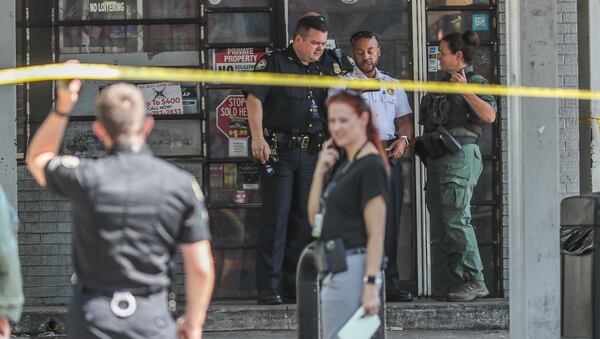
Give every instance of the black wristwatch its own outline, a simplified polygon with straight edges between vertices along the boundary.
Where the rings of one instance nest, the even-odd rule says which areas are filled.
[[[378,277],[373,275],[366,275],[368,276],[364,276],[363,281],[364,283],[369,284],[380,284],[381,282],[381,278]]]

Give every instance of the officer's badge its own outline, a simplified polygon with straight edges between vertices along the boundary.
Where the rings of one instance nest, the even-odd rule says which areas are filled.
[[[395,94],[395,90],[393,88],[389,88],[388,87],[387,92],[389,95],[393,95]]]
[[[342,72],[339,63],[335,62],[334,64],[333,62],[333,68],[334,74],[338,75]]]
[[[267,60],[263,58],[264,59],[259,60],[255,67],[255,70],[258,71],[264,70],[267,66]]]
[[[80,162],[79,158],[72,156],[62,156],[61,159],[61,165],[65,167],[65,168],[69,168],[71,169],[79,167],[80,163]]]
[[[191,183],[192,189],[194,193],[194,194],[198,200],[202,201],[204,200],[204,196],[198,183],[196,179],[194,178]]]

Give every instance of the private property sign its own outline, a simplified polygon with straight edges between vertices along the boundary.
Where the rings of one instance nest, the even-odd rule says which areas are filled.
[[[242,95],[229,95],[216,107],[216,118],[217,128],[229,139],[229,157],[248,157],[248,152],[247,148],[248,144],[249,131],[248,124],[248,115],[246,105],[246,98]]]
[[[266,53],[264,49],[254,48],[228,48],[224,49],[216,49],[214,52],[214,70],[237,71],[253,71],[257,61]]]

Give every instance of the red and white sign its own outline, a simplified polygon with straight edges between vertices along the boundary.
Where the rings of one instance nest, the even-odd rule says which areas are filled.
[[[249,199],[247,192],[244,190],[238,190],[234,192],[233,198],[233,202],[236,204],[244,204],[248,203]]]
[[[228,48],[226,49],[216,49],[214,52],[214,70],[235,71],[253,71],[256,63],[266,52],[257,48]]]
[[[181,87],[179,83],[165,82],[160,83],[142,84],[136,85],[141,91],[145,101],[146,113],[154,115],[172,115],[183,114],[183,104]]]
[[[246,98],[242,95],[229,95],[216,107],[216,119],[217,127],[229,140],[229,157],[247,157],[248,153],[247,149],[249,133],[248,120],[248,114],[246,106]]]

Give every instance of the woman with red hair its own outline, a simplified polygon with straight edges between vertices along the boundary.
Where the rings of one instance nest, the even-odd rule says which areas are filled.
[[[381,146],[379,133],[373,122],[373,115],[370,108],[357,92],[344,90],[329,98],[326,104],[328,108],[328,127],[332,138],[325,143],[317,161],[310,192],[308,206],[309,220],[316,233],[320,233],[319,240],[330,250],[333,245],[338,246],[343,243],[342,256],[346,263],[341,271],[329,267],[323,274],[321,293],[322,325],[324,338],[335,338],[338,332],[361,305],[367,314],[377,314],[381,305],[379,290],[381,286],[381,270],[384,247],[384,242],[386,207],[389,185],[387,158]]]

